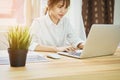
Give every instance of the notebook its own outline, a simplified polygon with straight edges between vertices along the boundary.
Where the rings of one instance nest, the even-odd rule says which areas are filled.
[[[84,46],[83,50],[77,50],[73,52],[58,52],[58,54],[69,56],[79,58],[83,58],[96,57],[101,56],[110,55],[114,54],[119,44],[120,40],[120,25],[116,25],[104,24],[93,24],[90,31]]]

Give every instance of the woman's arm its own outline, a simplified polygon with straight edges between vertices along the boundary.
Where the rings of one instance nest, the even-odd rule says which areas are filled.
[[[75,49],[75,48],[71,46],[59,47],[47,46],[41,45],[37,45],[35,49],[35,51],[39,51],[48,52],[54,52],[67,51],[74,51]]]
[[[57,52],[57,48],[52,46],[47,46],[41,45],[37,45],[35,49],[35,51],[39,51],[48,52]]]

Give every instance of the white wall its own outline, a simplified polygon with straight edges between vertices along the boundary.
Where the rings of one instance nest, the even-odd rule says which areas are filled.
[[[114,13],[114,24],[119,25],[120,25],[120,0],[115,0],[115,4]]]
[[[72,25],[76,32],[82,40],[86,40],[86,35],[85,34],[83,21],[82,16],[81,9],[82,11],[82,0],[71,0],[70,9],[68,13],[69,19],[70,17],[70,21]]]

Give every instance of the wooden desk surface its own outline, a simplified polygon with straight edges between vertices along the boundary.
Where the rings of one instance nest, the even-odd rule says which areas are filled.
[[[25,65],[27,66],[23,67],[15,68],[14,67],[10,67],[10,65],[0,65],[0,80],[120,80],[120,49],[118,49],[115,54],[116,55],[100,57],[94,58],[82,59],[78,59],[62,56],[62,58],[57,60],[53,59],[48,59],[50,60],[49,62],[31,63]],[[45,54],[47,54],[46,52]]]

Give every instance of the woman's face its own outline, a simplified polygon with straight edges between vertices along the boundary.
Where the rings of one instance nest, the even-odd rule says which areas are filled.
[[[58,20],[59,20],[67,13],[68,9],[67,7],[66,9],[66,4],[63,5],[63,1],[60,1],[60,2],[53,6],[52,9],[48,10],[50,11],[50,15]]]

